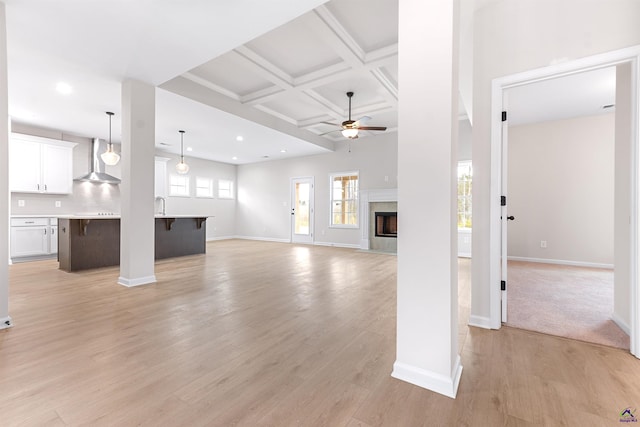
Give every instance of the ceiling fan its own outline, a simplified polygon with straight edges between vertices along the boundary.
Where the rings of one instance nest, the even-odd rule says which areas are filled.
[[[361,122],[365,121],[371,118],[366,116],[359,120],[355,121],[351,119],[351,99],[355,92],[347,92],[346,94],[349,100],[348,115],[348,120],[342,122],[341,127],[342,127],[341,131],[343,136],[350,139],[354,139],[358,138],[358,134],[359,130],[378,131],[385,131],[388,127],[374,126],[361,126]],[[336,131],[330,131],[320,135],[324,135]]]

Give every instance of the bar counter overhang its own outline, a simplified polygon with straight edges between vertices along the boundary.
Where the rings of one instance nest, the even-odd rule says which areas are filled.
[[[95,268],[119,265],[120,261],[120,220],[119,216],[81,215],[72,215],[68,216],[60,216],[58,220],[58,260],[60,269],[69,272]],[[155,217],[155,260],[160,259],[206,253],[206,216],[182,215],[163,215]]]

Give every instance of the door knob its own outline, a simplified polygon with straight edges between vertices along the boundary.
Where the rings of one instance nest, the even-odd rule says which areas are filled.
[[[507,220],[513,220],[516,218],[512,215],[510,216],[509,217],[508,215]]]

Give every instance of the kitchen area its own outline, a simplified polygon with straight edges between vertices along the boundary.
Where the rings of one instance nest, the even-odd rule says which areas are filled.
[[[10,235],[10,263],[55,259],[59,260],[59,268],[65,271],[74,271],[116,265],[120,263],[120,164],[106,165],[99,154],[109,149],[106,141],[68,134],[58,131],[13,123],[10,141],[10,180],[11,202]],[[195,195],[172,197],[169,192],[169,184],[174,169],[175,155],[158,152],[155,158],[155,259],[206,253],[206,241],[233,234],[234,200],[220,200],[214,197],[202,198]],[[192,170],[190,180],[219,175],[227,179],[235,179],[235,166],[198,159],[190,159]],[[119,147],[115,145],[114,151],[119,152]]]

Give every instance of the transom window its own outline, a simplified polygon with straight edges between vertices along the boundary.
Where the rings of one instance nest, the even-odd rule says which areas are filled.
[[[189,197],[190,195],[190,190],[189,186],[190,180],[188,175],[179,175],[172,174],[170,177],[169,194],[170,196]]]
[[[358,172],[347,172],[345,173],[330,174],[331,221],[330,224],[335,227],[358,228],[358,210],[359,176]]]
[[[222,199],[233,199],[233,181],[229,180],[222,180],[222,179],[218,181],[218,197]]]
[[[209,178],[196,177],[196,197],[205,198],[214,198],[214,191],[213,180]]]

